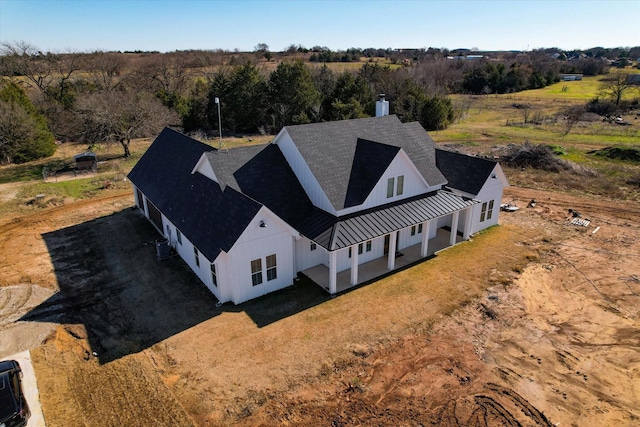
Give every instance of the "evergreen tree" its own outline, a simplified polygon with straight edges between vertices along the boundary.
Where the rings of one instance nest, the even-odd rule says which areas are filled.
[[[21,163],[50,156],[55,152],[56,148],[53,135],[48,128],[45,119],[30,101],[22,88],[12,82],[4,81],[0,87],[0,153],[3,162],[12,163]]]
[[[302,60],[296,60],[289,62],[281,62],[276,69],[270,76],[268,84],[269,106],[272,117],[272,126],[276,132],[285,125],[310,123],[309,116],[313,114],[313,110],[320,102],[320,94],[316,88],[310,72]]]

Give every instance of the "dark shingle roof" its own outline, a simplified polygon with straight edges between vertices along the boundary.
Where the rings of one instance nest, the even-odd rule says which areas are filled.
[[[315,209],[307,195],[278,146],[270,144],[260,146],[229,150],[228,154],[221,152],[206,154],[211,162],[217,177],[238,191],[266,206],[281,218],[295,228],[309,216]]]
[[[385,145],[403,149],[429,184],[433,186],[445,184],[446,180],[435,165],[434,143],[418,123],[404,124],[394,115],[379,117],[291,126],[285,128],[335,209],[340,210],[353,205],[354,201],[366,199],[368,194],[363,194],[368,186],[358,186],[349,192],[349,185],[359,139],[379,143],[379,145],[370,147],[371,150],[380,149]],[[368,156],[377,154],[372,152]]]
[[[477,195],[495,167],[497,162],[483,158],[471,156],[442,149],[436,147],[436,162],[437,166],[447,179],[449,187],[471,194]]]
[[[362,204],[373,189],[401,148],[357,138],[357,142],[345,199],[345,207],[357,206]]]
[[[229,186],[223,190],[216,182],[198,173],[190,174],[203,153],[214,151],[212,147],[208,146],[170,129],[165,129],[156,139],[129,174],[129,178],[146,196],[209,260],[213,261],[221,250],[228,251],[262,206]],[[217,211],[217,215],[210,214]]]

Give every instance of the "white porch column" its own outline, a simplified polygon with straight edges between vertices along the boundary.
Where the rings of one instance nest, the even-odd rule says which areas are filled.
[[[351,259],[351,285],[353,286],[357,285],[358,281],[358,245],[355,245],[351,247],[352,256]]]
[[[458,224],[459,215],[459,211],[455,211],[452,216],[451,226],[450,243],[449,241],[450,246],[451,246],[455,245],[456,241]]]
[[[468,240],[470,236],[471,232],[473,206],[470,206],[470,207],[466,209],[465,220],[463,235],[463,240]]]
[[[396,246],[397,235],[398,231],[395,231],[390,234],[389,248],[388,259],[388,270],[392,270],[395,268]]]
[[[422,222],[423,228],[421,247],[421,257],[423,258],[427,257],[428,251],[428,244],[430,232],[430,229],[431,221],[425,221],[423,224]]]
[[[329,293],[333,295],[337,292],[337,251],[330,251],[329,254]]]

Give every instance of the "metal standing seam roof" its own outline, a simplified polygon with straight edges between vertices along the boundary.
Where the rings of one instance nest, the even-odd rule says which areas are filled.
[[[330,251],[341,249],[379,237],[397,230],[402,229],[464,209],[481,202],[476,200],[468,199],[446,191],[437,191],[435,194],[376,210],[337,221],[324,231],[318,234],[316,239],[312,239]]]

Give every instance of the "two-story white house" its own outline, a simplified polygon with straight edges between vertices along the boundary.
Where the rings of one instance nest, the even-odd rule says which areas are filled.
[[[333,294],[368,281],[431,255],[438,250],[469,238],[471,234],[497,223],[503,188],[508,184],[499,164],[492,161],[436,149],[432,139],[417,122],[403,123],[394,115],[382,115],[389,107],[383,99],[378,104],[379,117],[284,127],[270,144],[219,151],[171,129],[164,129],[130,173],[136,204],[220,302],[240,303],[291,285],[298,274],[304,274]]]

